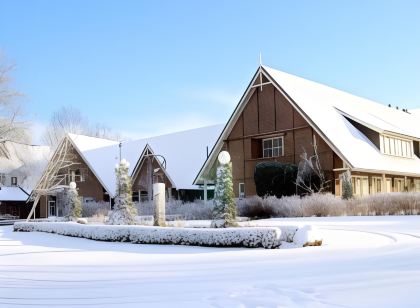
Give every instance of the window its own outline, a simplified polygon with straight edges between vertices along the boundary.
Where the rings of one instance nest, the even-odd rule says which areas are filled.
[[[74,170],[70,170],[68,177],[69,183],[72,182],[83,182],[85,181],[84,172],[83,173],[81,169],[76,169]]]
[[[381,152],[385,154],[396,156],[411,158],[413,157],[413,142],[410,140],[406,140],[398,138],[380,135],[380,144]]]
[[[415,192],[420,192],[420,181],[419,179],[416,179],[414,180]]]
[[[6,179],[6,175],[4,173],[0,173],[0,183],[1,185],[5,185]]]
[[[369,195],[369,184],[368,177],[352,177],[352,180],[353,194],[357,196],[364,196]]]
[[[148,192],[146,191],[140,191],[140,202],[144,202],[149,200]]]
[[[139,202],[139,191],[133,191],[132,194],[132,201],[135,202]]]
[[[239,198],[245,198],[245,183],[239,183]]]
[[[396,178],[394,180],[394,191],[397,192],[403,192],[405,189],[404,183],[404,179],[400,179]]]
[[[277,137],[275,138],[263,139],[262,143],[263,149],[263,156],[264,158],[269,157],[275,157],[282,156],[284,155],[283,150],[283,137]]]
[[[374,178],[376,177],[372,178],[372,189],[371,193],[378,193],[382,192],[382,179],[380,178]]]
[[[17,186],[17,177],[11,177],[11,185],[13,186]]]

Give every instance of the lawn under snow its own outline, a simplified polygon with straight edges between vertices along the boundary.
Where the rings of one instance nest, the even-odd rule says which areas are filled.
[[[38,232],[13,233],[11,226],[0,227],[0,306],[37,305],[41,307],[61,306],[134,307],[338,307],[418,307],[420,302],[420,216],[383,217],[357,217],[274,219],[249,222],[255,225],[264,226],[312,224],[321,229],[324,236],[323,246],[289,249],[214,248],[102,242]]]

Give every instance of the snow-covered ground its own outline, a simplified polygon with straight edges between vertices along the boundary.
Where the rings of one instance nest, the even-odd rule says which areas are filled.
[[[143,245],[102,242],[43,233],[13,233],[11,226],[0,227],[0,307],[35,305],[42,307],[62,306],[133,307],[418,307],[420,302],[420,216],[400,216],[396,217],[356,217],[277,219],[254,221],[249,224],[269,226],[284,224],[290,225],[311,224],[318,226],[324,234],[324,246],[289,249],[204,248],[200,247]]]

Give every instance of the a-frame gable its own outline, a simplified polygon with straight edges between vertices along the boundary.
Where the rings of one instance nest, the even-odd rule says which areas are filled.
[[[155,155],[154,151],[153,150],[149,144],[146,144],[131,174],[131,177],[134,184],[135,181],[144,163],[145,159],[148,155]],[[173,181],[167,171],[164,167],[159,159],[155,160],[163,172],[165,176],[169,181],[174,189],[175,188],[176,188],[175,182]]]
[[[310,118],[310,116],[305,113],[270,75],[264,68],[262,65],[257,70],[243,95],[240,100],[213,148],[212,149],[209,156],[203,165],[200,171],[194,181],[194,184],[198,185],[203,184],[206,176],[214,165],[216,161],[218,153],[223,149],[224,142],[232,132],[234,130],[239,118],[243,113],[253,96],[256,88],[264,88],[264,86],[271,84],[289,102],[293,109],[297,111],[298,113],[314,130],[338,156],[344,162],[350,167],[352,166],[345,157],[317,126]],[[246,136],[248,132],[244,132]]]

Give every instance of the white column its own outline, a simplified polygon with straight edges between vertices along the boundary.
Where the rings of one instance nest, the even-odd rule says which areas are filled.
[[[208,193],[207,195],[208,191],[207,184],[207,180],[204,180],[204,202],[207,203],[208,199]]]
[[[163,183],[154,183],[153,186],[153,200],[155,212],[154,223],[155,226],[164,226],[165,224],[165,192],[165,184]]]

